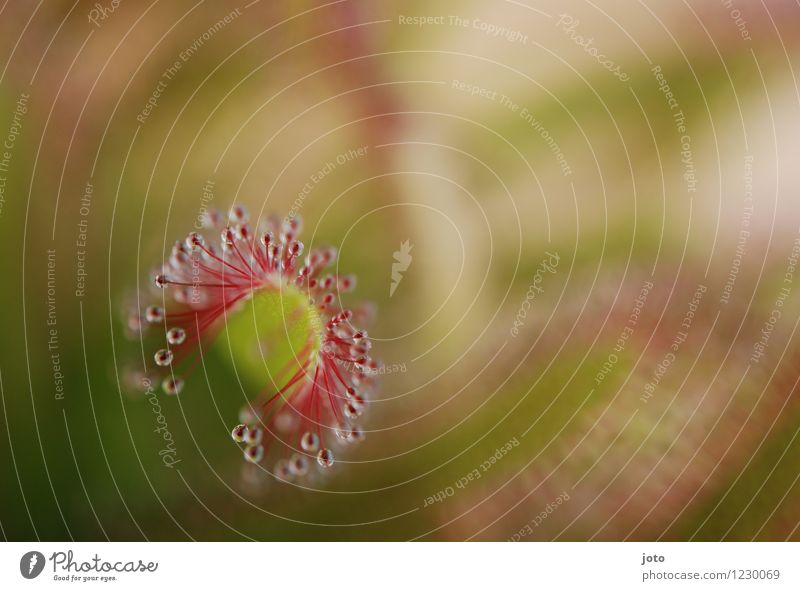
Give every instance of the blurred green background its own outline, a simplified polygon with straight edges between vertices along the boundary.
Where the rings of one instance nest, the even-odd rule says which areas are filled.
[[[375,540],[798,539],[798,379],[796,249],[799,223],[797,55],[800,9],[792,2],[448,2],[343,0],[331,2],[10,2],[0,10],[0,133],[4,139],[0,225],[4,246],[0,297],[2,408],[0,526],[8,540]],[[384,375],[369,411],[364,444],[345,453],[333,474],[303,487],[268,482],[262,491],[243,486],[241,454],[229,437],[241,405],[260,385],[236,379],[225,346],[209,350],[179,397],[159,399],[181,463],[165,467],[151,402],[127,386],[144,348],[125,334],[128,305],[152,300],[151,273],[193,226],[204,206],[226,209],[243,202],[255,218],[296,209],[305,221],[304,243],[337,245],[341,270],[358,274],[358,288],[348,302],[373,301],[378,311],[370,330],[376,357],[403,370]],[[414,260],[390,298],[393,254],[407,240]],[[542,273],[540,265],[555,253],[559,263]]]

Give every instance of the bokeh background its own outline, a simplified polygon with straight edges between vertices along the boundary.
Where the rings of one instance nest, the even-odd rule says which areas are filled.
[[[0,233],[4,245],[0,261],[1,527],[8,540],[780,540],[800,538],[798,358],[800,207],[798,50],[800,6],[791,1],[394,1],[25,1],[9,0],[0,6]],[[179,397],[159,397],[180,463],[165,467],[151,402],[129,385],[143,346],[126,332],[128,305],[151,297],[151,274],[205,208],[245,203],[254,218],[296,210],[305,220],[305,245],[334,244],[340,251],[340,269],[359,275],[355,300],[375,302],[374,352],[388,367],[365,421],[366,441],[344,451],[331,476],[307,486],[267,482],[257,489],[242,481],[242,455],[229,436],[240,406],[257,384],[241,383],[224,348],[211,348]],[[390,298],[393,255],[408,240],[413,261]]]

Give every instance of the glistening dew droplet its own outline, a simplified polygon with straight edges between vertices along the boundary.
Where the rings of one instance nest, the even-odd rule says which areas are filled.
[[[319,465],[323,468],[329,468],[333,466],[334,462],[334,455],[332,451],[328,449],[321,449],[317,455],[317,461]]]
[[[156,352],[154,357],[155,362],[158,366],[165,367],[170,365],[173,359],[173,354],[171,350],[165,349],[161,349]]]
[[[349,419],[353,419],[359,417],[360,413],[356,405],[351,402],[349,402],[344,405],[344,409],[343,411],[345,416]]]
[[[168,330],[166,335],[167,341],[171,345],[180,345],[185,341],[186,337],[186,333],[184,329],[175,327]]]
[[[365,441],[365,433],[361,427],[356,426],[352,429],[350,440],[353,443],[359,443]]]
[[[145,317],[148,323],[155,323],[162,322],[164,318],[164,310],[161,306],[150,305],[145,310]]]
[[[290,472],[296,476],[302,476],[306,474],[308,470],[308,461],[306,457],[300,454],[294,453],[290,459],[288,465]]]
[[[310,432],[305,432],[301,438],[300,444],[303,450],[309,452],[316,452],[319,447],[319,438],[316,433]]]
[[[235,426],[231,433],[232,438],[235,442],[240,443],[245,442],[245,437],[248,431],[248,427],[243,424]]]
[[[274,469],[274,473],[277,479],[286,481],[290,479],[293,475],[290,469],[289,463],[286,459],[281,459],[276,462]]]
[[[256,445],[245,448],[244,455],[246,460],[253,463],[259,463],[263,459],[264,453],[264,448],[260,445]]]
[[[165,393],[171,395],[176,395],[180,393],[184,385],[184,379],[177,377],[166,377],[162,382],[162,388]]]
[[[254,428],[249,428],[244,436],[244,442],[249,445],[255,445],[261,443],[263,436],[263,430],[259,426]]]

